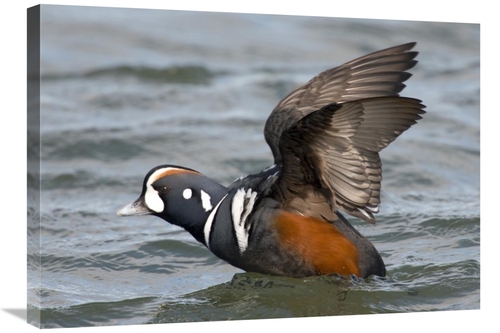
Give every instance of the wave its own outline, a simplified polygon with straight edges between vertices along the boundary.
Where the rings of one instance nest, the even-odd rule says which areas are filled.
[[[132,78],[144,81],[162,82],[184,84],[209,84],[214,77],[220,75],[226,75],[227,71],[216,71],[210,70],[203,66],[195,65],[185,65],[173,66],[162,68],[158,68],[143,66],[120,65],[106,68],[100,68],[81,72],[57,73],[46,73],[42,74],[42,80],[52,80],[81,79],[91,79],[112,77],[125,78]]]

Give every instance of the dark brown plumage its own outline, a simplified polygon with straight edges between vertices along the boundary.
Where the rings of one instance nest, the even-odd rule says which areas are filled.
[[[333,213],[338,208],[352,215],[374,224],[373,213],[378,212],[382,175],[381,162],[378,152],[384,148],[419,119],[424,107],[419,100],[399,97],[399,92],[406,86],[402,83],[412,75],[404,71],[414,66],[417,52],[408,52],[416,43],[409,43],[370,54],[324,72],[315,77],[306,84],[296,89],[281,101],[272,112],[265,126],[265,137],[274,154],[275,162],[283,165],[282,177],[274,184],[272,195],[284,202],[283,207],[297,196],[304,196],[305,185],[311,185],[314,191],[326,197]]]

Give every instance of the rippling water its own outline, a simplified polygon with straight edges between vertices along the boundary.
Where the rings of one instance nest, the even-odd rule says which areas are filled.
[[[41,257],[36,259],[37,244],[28,243],[29,270],[34,271],[41,262],[42,275],[32,274],[28,284],[29,318],[40,308],[43,327],[55,327],[268,318],[469,309],[480,308],[479,99],[479,25],[462,24],[253,15],[50,6],[42,6],[41,167]],[[182,230],[153,217],[119,219],[114,211],[138,196],[144,175],[151,167],[166,163],[192,167],[226,185],[241,175],[257,171],[271,164],[273,158],[262,136],[263,125],[274,105],[290,91],[322,71],[372,51],[416,40],[419,62],[402,95],[422,99],[428,110],[423,119],[381,153],[384,173],[381,211],[374,226],[351,218],[353,225],[374,243],[387,264],[388,277],[357,280],[330,276],[301,279],[280,278],[242,272],[216,258]]]

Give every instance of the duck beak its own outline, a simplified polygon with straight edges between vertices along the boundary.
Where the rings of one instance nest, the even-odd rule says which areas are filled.
[[[133,216],[146,215],[150,215],[154,213],[150,210],[150,209],[146,207],[142,198],[142,197],[137,200],[125,206],[116,212],[117,215],[121,217],[122,216]]]

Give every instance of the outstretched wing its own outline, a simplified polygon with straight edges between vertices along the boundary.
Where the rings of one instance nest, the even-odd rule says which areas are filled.
[[[304,210],[312,196],[316,200],[324,198],[333,213],[337,208],[374,224],[373,213],[378,212],[382,174],[379,152],[419,119],[424,107],[419,100],[399,97],[399,93],[405,88],[404,82],[412,75],[406,71],[418,63],[414,59],[418,53],[411,50],[417,43],[409,43],[369,54],[319,74],[304,85],[294,90],[277,105],[266,122],[264,132],[266,140],[272,150],[276,164],[281,165],[282,169],[278,179],[273,185],[270,194],[289,209]]]
[[[402,83],[412,75],[404,71],[411,68],[418,62],[414,60],[418,53],[410,51],[416,43],[409,43],[372,53],[346,63],[338,67],[324,71],[312,79],[306,84],[295,89],[276,106],[267,120],[264,131],[265,138],[274,155],[275,163],[279,163],[281,159],[279,144],[282,133],[298,122],[303,117],[332,103],[342,103],[367,98],[387,96],[396,96],[406,86]]]
[[[295,198],[303,196],[312,185],[316,193],[327,198],[332,212],[339,208],[350,214],[361,218],[371,223],[376,222],[372,214],[378,212],[382,176],[381,163],[378,153],[419,119],[424,107],[419,100],[400,97],[377,97],[342,103],[331,103],[314,112],[311,112],[282,133],[278,144],[282,167],[281,174],[273,186],[271,194],[285,206],[292,205]]]

